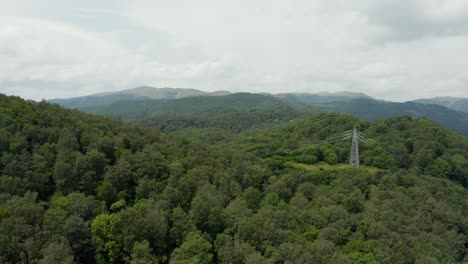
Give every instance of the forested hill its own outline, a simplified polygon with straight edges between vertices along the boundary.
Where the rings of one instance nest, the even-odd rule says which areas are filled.
[[[217,96],[202,96],[195,94],[191,95],[185,89],[170,89],[170,93],[179,93],[187,97],[182,98],[166,96],[165,99],[151,99],[139,96],[146,93],[134,93],[132,98],[126,97],[125,92],[96,97],[95,100],[87,99],[82,102],[77,98],[70,101],[78,100],[76,106],[79,110],[91,113],[115,117],[125,121],[140,123],[146,126],[158,128],[164,131],[178,131],[190,128],[217,128],[236,133],[260,127],[269,127],[281,123],[285,123],[298,118],[321,112],[330,112],[350,114],[362,119],[370,121],[392,117],[406,116],[425,117],[463,135],[468,136],[468,113],[457,111],[441,105],[421,104],[413,102],[399,103],[376,100],[363,94],[346,93],[340,94],[289,94],[267,95],[247,93],[238,93],[226,95],[216,93]],[[166,90],[160,89],[148,88],[157,95],[164,94]],[[67,102],[66,107],[72,107]],[[114,101],[104,101],[108,99]],[[91,102],[91,106],[86,104]]]
[[[240,133],[249,130],[270,127],[290,121],[298,118],[307,116],[307,111],[302,111],[288,105],[279,103],[270,106],[260,107],[256,109],[245,110],[241,110],[223,107],[214,108],[192,114],[180,115],[163,115],[145,119],[140,124],[147,127],[159,128],[163,131],[172,132],[179,132],[186,129],[203,128],[213,128],[220,129],[227,132]],[[311,108],[309,113],[314,113]]]
[[[369,121],[393,117],[403,116],[422,117],[427,118],[463,135],[468,136],[468,114],[464,112],[454,110],[441,105],[425,104],[421,104],[413,102],[400,103],[365,99],[358,99],[354,100],[351,100],[339,102],[333,102],[325,104],[320,104],[319,108],[323,111],[330,112],[350,114]]]
[[[468,220],[466,214],[468,191],[462,184],[466,184],[468,149],[465,139],[425,119],[397,118],[370,123],[341,115],[324,115],[303,119],[221,143],[206,143],[189,134],[183,137],[168,134],[47,104],[25,101],[19,98],[0,95],[0,263],[305,263],[463,263],[467,261]],[[346,166],[349,143],[335,141],[333,137],[356,124],[368,138],[377,141],[376,146],[362,145],[363,169],[351,169]]]
[[[311,165],[323,162],[334,164],[343,164],[348,162],[351,139],[342,137],[342,133],[351,129],[356,125],[368,140],[361,141],[360,149],[361,164],[367,166],[380,169],[407,169],[419,174],[423,174],[447,178],[460,183],[468,188],[468,139],[446,129],[425,118],[399,117],[371,122],[362,121],[354,117],[336,114],[323,114],[299,120],[262,133],[240,137],[234,140],[233,144],[241,146],[246,150],[286,167],[295,162],[303,163]]]
[[[110,104],[92,108],[84,108],[83,111],[108,116],[116,117],[123,120],[142,124],[148,127],[158,128],[164,131],[179,131],[188,128],[217,128],[236,133],[251,129],[264,127],[286,122],[306,115],[318,111],[312,107],[304,106],[295,106],[286,103],[277,98],[259,94],[237,93],[232,95],[222,96],[196,97],[184,98],[173,100],[153,100],[121,101]]]
[[[321,112],[329,112],[349,114],[365,120],[371,121],[394,117],[409,116],[417,118],[424,117],[436,122],[462,135],[468,136],[468,114],[460,111],[453,110],[443,106],[435,105],[428,105],[409,102],[403,103],[388,102],[365,98],[341,101],[333,97],[320,97],[321,101],[332,100],[336,101],[323,103],[313,103],[316,97],[302,97],[289,95],[280,100],[272,97],[253,94],[234,94],[227,97],[223,96],[212,98],[202,97],[168,101],[163,103],[157,102],[149,102],[145,109],[153,109],[144,111],[140,109],[133,112],[131,105],[135,103],[125,106],[118,104],[99,114],[113,115],[129,120],[129,113],[145,113],[134,120],[143,120],[142,124],[151,127],[157,127],[166,131],[176,131],[187,128],[220,128],[237,133],[264,125],[286,123],[292,120]]]
[[[259,109],[288,106],[279,99],[269,96],[257,94],[239,93],[230,95],[223,96],[197,97],[182,98],[175,100],[150,100],[128,101],[121,101],[106,105],[90,108],[86,108],[80,109],[86,112],[117,117],[127,121],[139,121],[158,116],[184,116],[221,108],[242,111],[247,111]]]

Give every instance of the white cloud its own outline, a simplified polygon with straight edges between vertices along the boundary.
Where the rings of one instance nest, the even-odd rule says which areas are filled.
[[[196,79],[200,74],[216,78],[222,68],[229,66],[229,61],[224,58],[217,60],[208,60],[195,63],[171,64],[164,64],[157,61],[147,59],[144,54],[133,52],[122,47],[112,39],[107,39],[102,35],[83,30],[77,27],[49,21],[32,19],[7,17],[0,19],[0,24],[7,26],[0,27],[0,91],[35,99],[80,95],[108,90],[122,89],[138,85],[149,83],[169,85],[178,82],[178,78],[187,80]]]
[[[359,9],[360,14],[368,18],[369,22],[381,26],[387,30],[387,34],[380,36],[382,41],[400,41],[415,40],[430,36],[440,36],[463,35],[468,33],[468,2],[464,0],[383,0],[379,1],[363,1],[367,3]]]
[[[354,0],[287,1],[283,0],[233,1],[204,0],[200,1],[177,0],[171,1],[150,0],[118,1],[118,5],[112,5],[110,1],[99,2],[87,1],[76,4],[71,1],[61,7],[60,1],[50,0],[28,6],[26,0],[20,0],[21,5],[6,4],[10,17],[3,16],[0,23],[0,91],[17,94],[31,98],[73,96],[126,88],[142,84],[177,87],[190,87],[208,90],[227,89],[235,91],[280,92],[297,91],[350,90],[364,92],[387,99],[400,100],[440,95],[467,96],[466,70],[468,65],[468,5],[464,0],[441,1],[437,0]],[[85,14],[86,20],[75,19],[76,13]]]

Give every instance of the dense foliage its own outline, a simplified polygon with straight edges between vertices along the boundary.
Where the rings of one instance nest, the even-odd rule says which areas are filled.
[[[275,106],[249,110],[238,110],[230,108],[216,108],[201,112],[182,116],[160,116],[144,120],[141,124],[144,126],[158,128],[162,131],[171,132],[178,132],[185,129],[196,128],[217,128],[234,133],[239,133],[248,130],[269,127],[296,119],[305,115],[305,114],[289,106],[279,104]]]
[[[224,130],[187,130],[184,136],[162,133],[157,130],[128,125],[113,120],[64,109],[45,103],[27,102],[19,98],[0,96],[0,263],[460,263],[468,261],[467,177],[468,173],[468,144],[467,140],[424,119],[398,118],[371,123],[340,115],[320,115],[239,136],[224,136]],[[355,125],[372,140],[362,146],[363,169],[351,169],[346,166],[349,143],[339,141],[333,136],[349,129]],[[204,132],[221,139],[215,140]]]

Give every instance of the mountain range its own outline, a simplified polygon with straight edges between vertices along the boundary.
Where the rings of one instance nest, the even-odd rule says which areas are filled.
[[[426,99],[422,99],[414,100],[413,102],[424,104],[432,104],[441,105],[455,110],[462,111],[468,113],[468,99],[466,98],[452,97],[434,97],[436,98]]]
[[[430,104],[421,104],[413,102],[407,102],[401,103],[375,100],[365,99],[355,99],[357,100],[352,100],[329,103],[320,105],[321,111],[330,112],[350,114],[365,120],[370,121],[387,118],[401,116],[409,116],[417,118],[425,117],[457,132],[468,137],[468,113],[454,110],[440,105]]]
[[[158,127],[163,130],[176,131],[180,129],[213,127],[225,129],[236,133],[255,127],[289,121],[297,118],[316,114],[320,112],[332,112],[348,114],[370,121],[397,116],[409,116],[417,118],[427,118],[468,137],[468,110],[464,107],[468,99],[458,98],[444,98],[424,99],[401,103],[379,100],[362,93],[343,92],[335,93],[293,93],[271,94],[233,93],[226,91],[208,92],[192,89],[166,88],[156,88],[144,86],[113,93],[106,93],[67,99],[57,99],[49,101],[69,108],[73,108],[90,113],[114,117],[127,121],[141,123],[153,127]],[[226,120],[238,120],[235,122],[226,122]]]
[[[49,101],[49,102],[61,105],[68,108],[73,108],[80,109],[85,108],[105,105],[124,100],[129,101],[147,99],[176,99],[188,97],[207,96],[217,96],[230,94],[230,92],[226,91],[205,92],[200,90],[181,88],[157,88],[146,86],[142,86],[134,88],[116,92],[102,93],[85,96],[66,99],[54,99]]]

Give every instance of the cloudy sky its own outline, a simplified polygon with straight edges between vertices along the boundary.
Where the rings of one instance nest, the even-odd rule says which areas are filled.
[[[0,92],[34,99],[68,97],[125,89],[142,85],[161,87],[189,87],[208,91],[221,90],[256,92],[283,92],[356,91],[384,99],[400,101],[423,97],[443,96],[468,96],[468,0],[279,0],[185,0],[126,0],[0,0]]]

